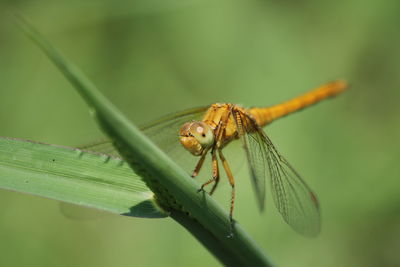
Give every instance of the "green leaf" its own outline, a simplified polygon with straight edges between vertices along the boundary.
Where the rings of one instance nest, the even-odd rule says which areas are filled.
[[[76,149],[44,144],[28,141],[6,138],[0,138],[0,188],[33,194],[62,201],[107,211],[113,213],[137,217],[158,218],[167,216],[154,204],[153,194],[143,182],[122,159],[99,154],[94,154]]]
[[[203,192],[198,192],[199,187],[190,176],[158,148],[109,101],[97,89],[76,67],[65,58],[28,23],[21,21],[22,27],[29,37],[37,43],[86,101],[91,108],[100,126],[103,130],[114,143],[119,152],[136,173],[142,176],[149,187],[155,194],[157,201],[162,207],[170,212],[171,217],[181,224],[189,231],[212,253],[224,264],[234,266],[271,266],[271,264],[260,248],[236,222],[233,238],[226,238],[230,233],[230,222],[227,212],[220,207],[212,198]]]

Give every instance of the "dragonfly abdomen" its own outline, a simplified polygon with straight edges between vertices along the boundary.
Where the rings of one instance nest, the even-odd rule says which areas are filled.
[[[332,97],[344,91],[348,87],[347,82],[339,80],[324,85],[318,88],[303,95],[288,101],[281,104],[270,107],[264,108],[251,108],[249,111],[252,116],[261,127],[266,125],[279,118],[300,110],[304,108],[317,103],[322,100]]]

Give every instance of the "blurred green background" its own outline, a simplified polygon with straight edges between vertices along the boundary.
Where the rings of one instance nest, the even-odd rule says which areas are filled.
[[[398,160],[400,156],[399,134],[400,64],[400,2],[371,0],[332,1],[190,0],[84,1],[70,0],[2,1],[0,7],[0,135],[71,146],[87,143],[102,137],[86,106],[65,79],[36,46],[15,27],[5,12],[11,7],[24,15],[57,47],[83,70],[111,100],[138,125],[168,113],[215,102],[230,102],[250,106],[272,105],[296,96],[323,83],[339,78],[347,79],[352,85],[351,90],[338,97],[276,122],[265,130],[279,149],[305,178],[307,182],[317,193],[321,202],[323,227],[317,239],[306,239],[293,232],[281,219],[269,198],[266,213],[259,214],[246,170],[237,175],[237,197],[235,217],[265,250],[272,260],[280,266],[400,266],[400,186]],[[171,219],[143,219],[112,216],[100,220],[72,221],[61,215],[57,201],[1,190],[0,195],[0,266],[219,266],[218,262],[188,233]],[[228,209],[229,187],[224,180],[215,197]]]

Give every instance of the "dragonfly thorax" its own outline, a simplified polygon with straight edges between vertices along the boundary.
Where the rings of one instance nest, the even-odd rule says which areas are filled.
[[[206,150],[212,146],[214,142],[214,136],[213,131],[210,126],[203,122],[199,122],[193,121],[195,122],[190,122],[186,123],[181,127],[180,132],[180,141],[184,148],[194,155],[198,156],[203,154],[202,153]]]

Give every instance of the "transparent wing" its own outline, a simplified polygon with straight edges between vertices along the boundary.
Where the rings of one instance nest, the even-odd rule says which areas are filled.
[[[288,162],[284,157],[280,155],[270,140],[264,132],[260,132],[264,139],[268,154],[267,160],[271,179],[271,188],[273,198],[276,206],[286,222],[296,231],[303,235],[313,237],[318,235],[320,231],[320,213],[318,200],[316,196],[293,167]]]
[[[191,155],[183,147],[179,142],[179,129],[184,123],[195,120],[201,120],[208,107],[201,107],[187,110],[169,115],[145,125],[140,128],[155,144],[183,167],[190,173],[192,172],[199,158]],[[119,156],[118,152],[115,149],[111,141],[107,140],[102,140],[91,144],[79,147],[81,149],[115,156]]]
[[[267,159],[267,154],[264,145],[264,141],[257,132],[257,128],[252,129],[253,125],[248,124],[248,119],[246,115],[239,112],[234,111],[234,118],[240,138],[242,141],[245,152],[247,159],[254,191],[256,195],[257,201],[261,210],[265,209],[264,208],[265,198],[265,185],[266,167],[265,163]]]
[[[245,135],[242,139],[244,143],[250,166],[251,174],[253,182],[259,202],[264,200],[265,191],[264,186],[266,176],[270,176],[271,192],[276,206],[283,218],[294,230],[303,235],[312,237],[317,235],[320,231],[320,214],[318,201],[316,196],[286,159],[280,155],[268,137],[258,125],[253,120],[249,119],[248,129],[245,129]],[[242,114],[240,119],[244,121],[246,115]],[[264,188],[257,188],[262,186]]]
[[[113,145],[111,141],[107,139],[102,139],[94,142],[76,147],[79,149],[87,151],[92,152],[98,153],[105,154],[116,157],[120,157],[119,153],[116,150]]]

